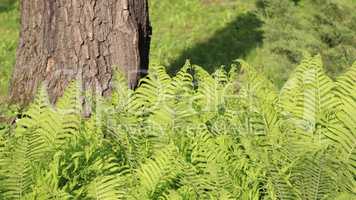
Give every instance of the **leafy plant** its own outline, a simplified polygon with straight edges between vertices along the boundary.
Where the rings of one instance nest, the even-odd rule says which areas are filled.
[[[356,108],[355,77],[356,64],[334,81],[324,73],[320,56],[307,56],[280,92],[262,73],[243,61],[236,62],[228,73],[223,67],[210,76],[203,68],[187,62],[174,77],[170,77],[162,66],[151,67],[148,76],[141,80],[140,85],[135,91],[128,89],[124,76],[117,73],[111,98],[104,99],[94,94],[89,98],[92,103],[92,112],[89,118],[84,117],[82,92],[80,84],[72,83],[55,107],[50,104],[44,87],[40,88],[36,99],[17,120],[15,126],[0,136],[0,199],[187,199],[353,199],[356,194],[355,176]]]

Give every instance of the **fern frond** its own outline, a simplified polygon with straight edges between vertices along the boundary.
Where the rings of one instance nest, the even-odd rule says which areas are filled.
[[[285,172],[279,170],[274,167],[269,169],[266,175],[267,175],[266,187],[267,191],[267,196],[272,199],[277,199],[290,200],[301,199],[299,195],[297,190],[294,188],[290,182],[289,177]]]
[[[124,179],[120,177],[115,175],[110,175],[112,176],[100,176],[96,178],[91,182],[87,188],[87,197],[91,199],[102,200],[111,200],[126,199],[126,194],[123,188],[125,188],[125,181]]]
[[[297,68],[295,73],[291,79],[282,90],[280,96],[278,104],[280,107],[286,119],[290,119],[290,122],[295,124],[298,127],[312,132],[315,131],[316,123],[320,121],[327,112],[331,112],[339,103],[332,91],[335,87],[334,83],[323,71],[321,58],[319,55],[314,57],[307,57]]]
[[[162,195],[165,191],[174,186],[174,182],[178,175],[180,170],[178,165],[177,165],[175,149],[173,146],[167,146],[167,147],[158,152],[155,155],[153,159],[150,159],[139,168],[137,172],[137,176],[139,179],[139,185],[141,198],[156,198]]]
[[[1,171],[4,176],[3,182],[5,191],[3,195],[6,199],[19,199],[24,198],[25,195],[30,192],[33,182],[31,158],[30,154],[34,154],[31,148],[31,144],[29,139],[24,136],[15,139],[12,144],[10,148],[6,158],[2,161],[2,165],[6,168],[1,170]]]
[[[66,113],[81,114],[82,106],[82,99],[81,101],[82,93],[81,89],[82,87],[80,81],[74,81],[70,83],[64,92],[63,96],[59,98],[56,104],[57,109],[61,110],[61,111]]]
[[[346,104],[342,106],[340,111],[336,113],[336,117],[334,120],[324,123],[327,130],[323,133],[339,151],[338,159],[342,162],[346,164],[346,169],[343,170],[345,174],[351,174],[355,175],[356,173],[356,121],[355,117],[356,115],[356,111],[350,104]],[[356,184],[354,180],[355,178],[354,176],[346,175],[345,179],[347,179],[350,181],[343,181],[346,183],[348,182],[347,186],[349,191],[356,192]]]
[[[349,105],[353,108],[351,109],[356,109],[356,61],[345,73],[337,78],[336,83],[335,94],[344,105]]]
[[[328,199],[334,197],[338,189],[335,180],[335,174],[331,166],[331,163],[323,153],[316,152],[318,153],[315,155],[308,155],[298,163],[296,165],[292,173],[291,179],[293,183],[293,185],[297,187],[300,192],[303,199]]]
[[[150,122],[153,126],[170,127],[171,129],[180,128],[184,126],[187,126],[195,120],[197,120],[197,113],[193,108],[192,104],[194,91],[193,88],[193,78],[189,71],[191,67],[189,63],[186,64],[177,74],[172,80],[169,86],[167,86],[165,102],[161,102],[161,107],[153,112],[149,118]]]
[[[241,114],[239,117],[239,123],[241,126],[241,131],[248,134],[265,135],[272,134],[278,130],[279,122],[279,118],[276,106],[275,105],[278,97],[276,89],[270,81],[269,81],[254,68],[243,61],[239,61],[241,65],[241,72],[242,74],[240,78],[239,105]]]
[[[81,127],[82,121],[82,116],[83,112],[82,110],[83,106],[81,98],[82,97],[81,88],[82,88],[79,81],[75,81],[69,84],[62,97],[58,99],[56,106],[58,115],[58,119],[57,119],[60,124],[60,128],[56,136],[56,140],[58,147],[65,143],[67,139],[72,137],[78,135]]]
[[[259,193],[250,186],[241,185],[239,181],[243,175],[242,172],[240,175],[238,170],[235,170],[238,159],[233,159],[234,156],[231,151],[233,143],[231,137],[222,135],[215,138],[207,132],[204,131],[195,137],[190,162],[186,164],[185,169],[184,176],[181,181],[184,186],[187,186],[195,189],[195,192],[198,197],[204,199],[231,199],[237,196],[241,197],[245,195],[251,198],[257,193],[257,197]],[[249,194],[245,194],[246,190],[252,191]]]
[[[64,188],[58,188],[60,176],[59,178],[58,173],[55,169],[52,169],[52,164],[53,163],[49,164],[49,171],[41,169],[39,169],[35,170],[39,173],[36,173],[35,178],[34,185],[37,187],[32,187],[33,191],[27,195],[25,199],[41,199],[62,200],[68,200],[72,198],[72,195],[71,195],[62,189]]]
[[[128,106],[129,100],[133,92],[132,90],[128,88],[128,82],[126,78],[123,73],[117,72],[115,72],[113,80],[113,90],[111,100],[112,105],[116,108],[123,109],[128,109],[124,107]]]
[[[130,109],[134,112],[149,113],[161,107],[161,104],[164,104],[168,94],[167,90],[171,82],[171,78],[169,76],[166,72],[165,68],[161,66],[157,66],[151,68],[148,76],[143,79],[139,82],[140,87],[136,89],[135,93],[133,94],[132,99],[129,105]]]
[[[48,156],[51,157],[56,149],[56,144],[55,140],[57,131],[60,127],[56,119],[57,115],[50,105],[48,100],[48,96],[44,85],[42,85],[36,96],[35,100],[29,107],[29,108],[17,122],[14,131],[14,136],[10,138],[6,147],[5,146],[7,156],[3,158],[3,162],[7,163],[1,173],[5,175],[4,181],[6,190],[5,196],[11,199],[28,198],[24,196],[31,191],[31,186],[33,183],[35,166],[42,166],[45,160]]]
[[[203,69],[202,67],[193,65],[193,71],[197,90],[196,94],[196,98],[194,101],[194,107],[196,111],[200,113],[200,117],[202,124],[213,118],[225,105],[225,98],[229,95],[224,93],[225,91],[221,81],[225,81],[226,75],[223,70],[219,70],[216,75],[214,79],[208,72]]]

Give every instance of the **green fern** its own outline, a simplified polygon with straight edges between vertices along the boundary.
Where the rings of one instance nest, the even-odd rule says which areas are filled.
[[[81,82],[72,82],[54,107],[49,103],[45,87],[40,88],[36,99],[16,121],[15,127],[9,127],[7,135],[0,135],[0,199],[174,199],[187,200],[210,199],[353,199],[356,193],[355,176],[356,171],[355,132],[356,128],[355,79],[355,64],[334,82],[323,71],[320,56],[308,56],[300,65],[280,92],[257,70],[243,61],[236,62],[228,73],[223,66],[211,75],[202,68],[187,62],[175,77],[170,77],[162,66],[153,66],[135,91],[129,89],[124,75],[117,73],[114,79],[111,98],[105,99],[98,95],[84,95]]]
[[[297,68],[295,73],[284,89],[282,89],[279,102],[284,115],[288,118],[293,120],[295,125],[312,132],[315,130],[316,123],[320,121],[324,114],[331,111],[338,105],[338,101],[332,91],[334,90],[335,86],[334,82],[330,78],[326,76],[322,69],[321,56],[317,56],[313,57],[307,57],[299,67]]]
[[[115,176],[102,176],[96,178],[91,182],[87,188],[88,193],[87,197],[90,199],[103,200],[112,200],[125,199],[126,193],[124,189],[122,188],[125,188],[125,179]]]

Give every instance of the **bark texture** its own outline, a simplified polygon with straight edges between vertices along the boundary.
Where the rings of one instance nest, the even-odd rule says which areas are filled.
[[[20,39],[17,52],[17,59],[13,74],[10,92],[10,97],[12,101],[25,104],[32,100],[38,86],[42,81],[47,85],[51,101],[55,102],[58,96],[62,95],[64,90],[70,81],[74,79],[82,79],[83,90],[94,89],[104,95],[110,93],[113,70],[117,68],[126,73],[131,88],[135,87],[139,78],[147,71],[151,29],[149,21],[147,0],[22,0],[20,5],[21,13],[21,24]]]

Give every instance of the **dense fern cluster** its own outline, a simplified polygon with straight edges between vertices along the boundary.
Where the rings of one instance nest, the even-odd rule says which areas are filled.
[[[16,127],[9,127],[5,134],[0,135],[0,199],[177,199],[181,200],[208,199],[354,199],[356,192],[355,174],[356,170],[356,64],[334,82],[324,74],[320,57],[306,57],[280,92],[254,68],[241,61],[228,72],[221,68],[211,75],[198,66],[187,64],[172,79],[162,66],[151,68],[148,76],[141,81],[139,87],[134,91],[127,89],[127,83],[119,73],[116,77],[114,92],[109,100],[94,95],[91,101],[93,113],[89,120],[84,118],[80,87],[73,83],[54,108],[49,104],[45,88],[41,88],[34,102],[16,123]]]

